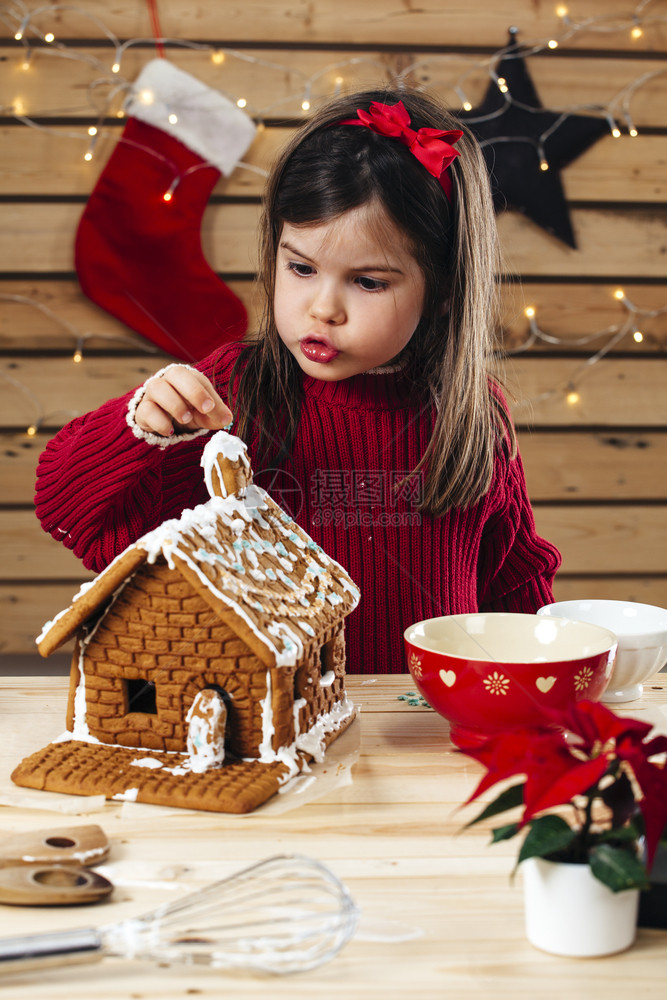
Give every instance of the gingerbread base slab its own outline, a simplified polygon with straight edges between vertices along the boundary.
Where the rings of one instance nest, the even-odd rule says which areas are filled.
[[[15,784],[34,789],[81,795],[104,794],[107,799],[119,798],[139,802],[191,809],[240,814],[252,811],[276,793],[288,772],[287,766],[278,762],[266,764],[256,761],[239,761],[199,774],[189,772],[173,774],[170,769],[180,770],[187,758],[185,754],[140,750],[72,740],[52,744],[24,759],[15,769],[11,777]],[[154,762],[151,766],[132,764],[137,760]]]

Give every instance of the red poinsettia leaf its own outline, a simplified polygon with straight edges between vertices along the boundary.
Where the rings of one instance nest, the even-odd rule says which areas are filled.
[[[667,766],[663,764],[658,764],[647,759],[644,745],[634,746],[627,741],[623,741],[616,749],[616,756],[629,764],[635,776],[643,795],[657,796],[667,800]]]
[[[584,749],[589,751],[599,742],[604,744],[611,740],[617,740],[631,735],[641,740],[651,731],[651,725],[629,717],[619,717],[600,702],[592,702],[583,700],[575,703],[569,707],[565,713],[564,727],[582,739]]]
[[[490,787],[504,779],[525,773],[525,765],[531,744],[536,737],[533,730],[514,731],[510,730],[492,736],[481,745],[466,747],[461,746],[459,750],[479,762],[487,768],[487,772],[465,804],[473,802]]]
[[[629,738],[637,742],[642,742],[648,736],[652,729],[652,725],[629,717],[624,717],[617,720],[620,725],[613,736],[617,740]]]
[[[651,740],[644,744],[644,751],[647,758],[658,755],[663,753],[667,753],[667,736],[658,735]]]
[[[459,741],[459,751],[477,760],[489,769],[495,771],[504,770],[506,766],[512,765],[514,761],[523,757],[529,748],[534,735],[534,730],[530,729],[522,730],[508,730],[497,733],[489,737],[481,744],[467,745],[463,742]]]
[[[644,819],[647,860],[649,868],[652,863],[659,842],[667,825],[667,765],[660,765],[646,759],[644,755],[645,746],[633,748],[624,743],[622,757],[630,766],[640,788],[642,795],[639,804]]]
[[[581,701],[570,706],[564,711],[548,713],[547,724],[539,727],[501,732],[475,748],[460,746],[460,750],[480,762],[488,770],[467,802],[471,802],[499,781],[519,775],[526,776],[523,788],[524,811],[519,826],[542,821],[536,814],[570,803],[579,796],[600,797],[612,812],[610,838],[614,829],[629,834],[637,806],[641,809],[642,823],[645,831],[647,863],[651,865],[660,839],[667,829],[667,764],[650,759],[667,752],[667,736],[658,736],[647,740],[653,726],[636,719],[618,716],[599,702]],[[504,792],[487,808],[486,816],[502,811]],[[616,779],[600,791],[601,780],[608,773]],[[637,785],[642,796],[636,801]],[[566,741],[562,731],[567,732],[571,738]],[[621,761],[628,772],[620,771]]]
[[[659,844],[667,828],[667,801],[658,802],[644,797],[639,804],[644,820],[647,863],[647,867],[650,871]]]
[[[597,733],[595,725],[589,718],[585,711],[580,711],[580,706],[588,704],[582,701],[569,706],[565,709],[553,710],[545,710],[545,714],[552,725],[578,737],[577,744],[588,748],[592,748],[597,738]]]
[[[525,809],[522,819],[523,824],[535,814],[558,805],[570,803],[575,795],[584,794],[594,787],[608,768],[608,759],[602,755],[589,761],[571,763],[567,770],[562,770],[560,774],[554,773],[541,775],[537,773],[532,781],[527,779],[524,794]]]
[[[481,762],[487,769],[487,773],[481,780],[466,803],[472,802],[500,780],[524,774],[526,778],[524,797],[526,808],[521,821],[523,825],[530,817],[545,808],[570,802],[573,795],[583,792],[597,781],[607,767],[607,759],[603,757],[593,762],[583,762],[573,755],[561,732],[550,727],[521,730],[510,730],[493,736],[482,745],[463,751]]]

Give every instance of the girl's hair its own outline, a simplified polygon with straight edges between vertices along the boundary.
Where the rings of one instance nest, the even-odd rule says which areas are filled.
[[[498,314],[496,276],[500,268],[497,235],[486,166],[475,138],[449,113],[424,93],[402,89],[363,92],[335,99],[319,111],[292,139],[275,165],[267,184],[260,230],[260,276],[265,292],[265,312],[257,341],[246,345],[235,365],[230,385],[239,436],[257,441],[260,461],[281,461],[291,450],[299,421],[301,373],[297,361],[280,340],[272,314],[277,252],[283,224],[314,225],[328,222],[361,205],[380,206],[405,236],[425,279],[424,313],[406,350],[406,372],[428,408],[435,404],[436,418],[430,442],[414,474],[424,473],[423,510],[438,515],[455,506],[466,506],[479,500],[491,486],[495,448],[504,439],[513,453],[516,447],[511,423],[490,375]],[[409,114],[412,128],[464,129],[451,170],[453,186],[451,205],[439,183],[402,143],[364,128],[339,124],[376,101],[393,105],[401,99]]]

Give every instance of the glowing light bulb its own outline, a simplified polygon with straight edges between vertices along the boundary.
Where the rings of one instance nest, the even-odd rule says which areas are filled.
[[[638,330],[635,330],[633,334],[633,338],[635,342],[640,343],[642,342],[644,338],[642,332]]]
[[[633,27],[631,31],[631,37],[636,40],[642,37],[643,31],[641,27],[637,25],[637,26]]]
[[[168,115],[168,120],[171,125],[176,124],[178,121],[178,117],[176,114],[172,113]]]
[[[239,108],[245,108],[247,105],[247,100],[244,98],[239,98],[236,103]]]
[[[616,126],[611,130],[611,134],[614,138],[618,138],[621,136],[621,132],[619,128]]]
[[[565,5],[561,5],[556,8],[556,15],[561,18],[567,17],[568,13],[568,9]]]
[[[114,62],[114,63],[111,68],[111,72],[115,74],[119,73],[120,71],[120,65],[118,62]]]
[[[25,106],[23,102],[20,98],[16,98],[13,103],[13,113],[18,116],[25,115]]]
[[[343,84],[344,80],[342,76],[337,76],[334,81],[336,86],[340,86]]]
[[[550,39],[548,42],[548,47],[551,49],[555,49],[557,48],[559,43],[556,39]]]
[[[26,434],[30,437],[34,437],[37,433],[38,428],[34,425],[30,425],[26,430]]]
[[[84,160],[87,161],[91,161],[93,157],[92,151],[88,150],[84,155]]]
[[[623,290],[621,289],[617,289],[614,293],[614,298],[620,301],[624,300],[625,298],[625,294]]]
[[[116,113],[116,117],[120,119],[124,118],[125,116],[125,112],[123,109],[119,109]]]
[[[21,41],[23,37],[23,33],[20,30],[15,33],[14,38],[15,40],[20,41]]]
[[[469,111],[472,110],[472,104],[468,101],[466,100],[463,104],[462,106],[465,111]]]
[[[632,137],[637,137],[638,133],[637,129],[635,127],[631,127],[629,130],[629,135]]]
[[[569,405],[576,405],[580,400],[580,395],[576,390],[572,389],[566,394],[566,400]]]
[[[222,65],[225,61],[225,53],[218,51],[214,51],[211,56],[212,62],[216,65]]]
[[[83,358],[83,357],[82,353],[80,349],[78,349],[74,352],[72,360],[76,364],[80,364]]]
[[[529,306],[524,309],[524,315],[528,318],[532,318],[536,315],[536,311],[534,307],[530,306]]]
[[[304,100],[301,105],[302,111],[306,111],[310,110],[311,105],[309,100]]]
[[[541,159],[540,162],[540,169],[545,172],[549,170],[549,165],[546,159]]]
[[[502,94],[508,93],[509,89],[506,82],[506,78],[500,77],[497,82],[498,88]]]
[[[169,188],[165,191],[162,197],[165,202],[169,202],[173,199],[173,194],[179,182],[180,177],[175,176],[171,183]]]
[[[23,62],[21,68],[25,71],[29,70],[31,66],[31,64],[29,58],[26,58]]]
[[[154,94],[152,90],[148,89],[142,89],[138,96],[140,102],[146,105],[152,105],[154,102]]]
[[[50,44],[51,43],[55,40],[55,35],[51,32],[47,32],[44,36],[44,40],[45,42]]]
[[[97,127],[93,126],[90,126],[87,131],[88,131],[88,135],[92,137],[97,135],[98,131]]]

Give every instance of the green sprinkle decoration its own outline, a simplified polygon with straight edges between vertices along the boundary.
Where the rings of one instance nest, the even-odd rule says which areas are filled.
[[[410,691],[397,696],[397,700],[405,702],[411,706],[425,707],[429,708],[431,707],[424,697],[416,692]]]

